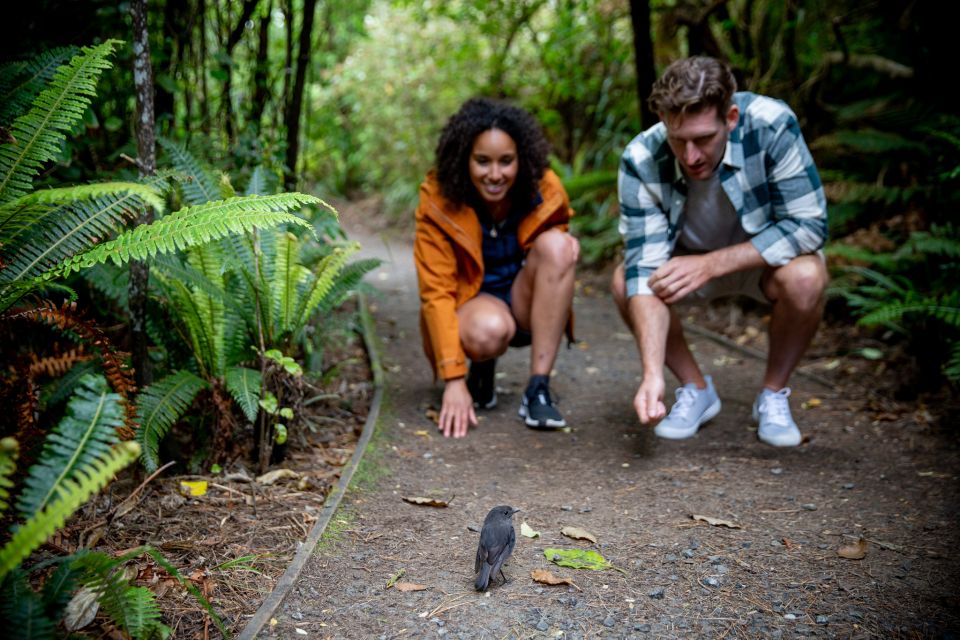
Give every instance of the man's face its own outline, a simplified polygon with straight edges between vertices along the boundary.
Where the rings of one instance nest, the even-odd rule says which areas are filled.
[[[731,106],[725,118],[719,117],[716,107],[710,107],[699,112],[676,115],[661,114],[661,118],[666,126],[668,143],[688,179],[697,180],[704,180],[711,177],[722,159],[729,133],[735,128],[739,117],[739,111],[736,105]]]

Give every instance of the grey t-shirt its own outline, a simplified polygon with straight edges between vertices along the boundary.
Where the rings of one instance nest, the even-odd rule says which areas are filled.
[[[693,252],[706,252],[744,242],[750,237],[743,228],[736,211],[722,187],[719,177],[719,172],[715,172],[708,180],[687,180],[688,191],[684,211],[685,222],[677,243],[685,250]]]

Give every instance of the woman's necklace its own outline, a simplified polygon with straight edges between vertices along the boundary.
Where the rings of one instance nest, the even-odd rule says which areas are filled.
[[[490,227],[488,233],[491,238],[497,238],[499,234],[503,229],[509,220],[509,206],[500,206],[498,211],[490,211]],[[497,220],[496,216],[501,212],[499,211],[504,211],[500,220]]]

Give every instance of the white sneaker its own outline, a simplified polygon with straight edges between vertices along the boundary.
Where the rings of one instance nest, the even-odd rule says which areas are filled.
[[[801,434],[792,417],[788,401],[791,391],[788,387],[776,392],[765,388],[758,394],[753,406],[753,419],[759,424],[758,433],[758,439],[770,445],[780,447],[788,447],[800,445],[802,439]]]
[[[720,411],[721,403],[713,384],[711,376],[704,376],[708,387],[700,389],[693,383],[689,383],[675,390],[676,402],[671,409],[670,413],[655,427],[654,431],[657,436],[668,439],[685,439],[694,435],[702,424],[716,416]]]

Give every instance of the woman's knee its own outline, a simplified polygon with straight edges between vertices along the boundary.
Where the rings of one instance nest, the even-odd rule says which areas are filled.
[[[558,229],[551,229],[542,233],[535,239],[530,252],[535,254],[539,260],[554,264],[564,269],[571,268],[575,265],[577,257],[576,246],[576,240],[569,234]]]
[[[461,340],[467,355],[476,360],[483,360],[499,356],[505,352],[516,329],[513,321],[504,314],[500,313],[476,313],[465,321],[461,319]]]

